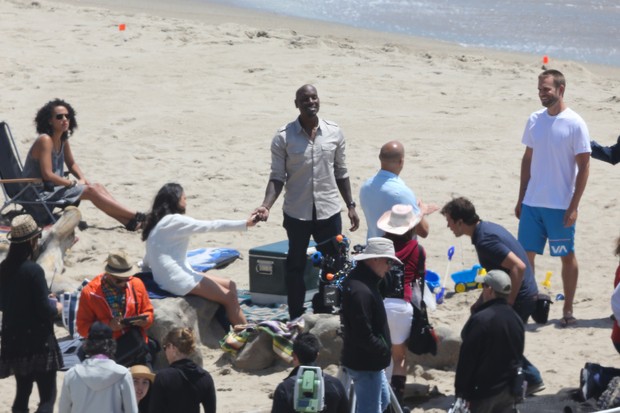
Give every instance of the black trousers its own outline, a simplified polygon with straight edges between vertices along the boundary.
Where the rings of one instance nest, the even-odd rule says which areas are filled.
[[[16,396],[12,408],[13,412],[28,412],[28,404],[34,383],[37,384],[40,400],[39,406],[36,412],[41,413],[52,413],[57,394],[56,383],[56,371],[51,371],[47,372],[35,372],[28,375],[15,375],[16,383]]]
[[[306,265],[307,257],[306,253],[311,236],[317,244],[327,240],[332,237],[341,234],[342,228],[342,224],[340,213],[336,214],[329,218],[324,220],[316,220],[316,211],[313,211],[313,220],[309,221],[304,221],[296,219],[284,214],[284,220],[283,225],[287,233],[289,244],[289,249],[286,264],[286,268],[287,299],[289,310],[289,315],[291,320],[300,316],[304,313],[304,305],[306,290],[304,279],[304,270]]]

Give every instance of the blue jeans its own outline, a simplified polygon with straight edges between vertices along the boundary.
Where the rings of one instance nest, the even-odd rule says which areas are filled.
[[[387,379],[383,370],[379,371],[362,371],[345,368],[353,381],[355,395],[357,400],[355,413],[382,413],[388,407],[390,400],[389,385]]]
[[[516,301],[513,308],[522,320],[524,324],[527,324],[528,319],[535,310],[536,302],[534,298]],[[522,361],[522,367],[526,382],[531,385],[537,384],[542,382],[542,378],[540,372],[524,355]]]
[[[289,248],[286,263],[286,270],[287,298],[289,310],[289,317],[292,320],[300,316],[304,313],[304,305],[306,290],[304,279],[304,272],[307,260],[307,250],[311,235],[317,244],[322,242],[341,233],[342,229],[342,225],[340,213],[324,220],[301,221],[284,214],[284,220],[283,225],[287,233],[289,244]]]

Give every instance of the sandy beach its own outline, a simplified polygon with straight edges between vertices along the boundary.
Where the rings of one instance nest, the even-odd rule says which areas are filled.
[[[442,205],[454,196],[466,196],[474,202],[482,219],[497,222],[516,234],[518,222],[513,213],[518,194],[520,163],[524,148],[520,141],[527,116],[541,106],[537,96],[537,78],[543,57],[469,48],[417,38],[392,35],[188,1],[173,7],[162,1],[47,1],[0,0],[0,79],[3,86],[0,119],[10,124],[23,158],[36,136],[33,119],[38,108],[55,97],[67,100],[76,109],[79,128],[70,141],[77,161],[89,180],[102,183],[123,203],[146,212],[157,190],[166,182],[179,182],[186,189],[189,216],[202,219],[245,219],[261,202],[269,174],[271,140],[276,130],[296,117],[293,92],[306,82],[316,85],[322,102],[320,116],[339,123],[347,140],[347,164],[356,201],[361,183],[378,170],[378,151],[383,143],[396,138],[406,145],[406,162],[402,177],[422,200]],[[577,387],[579,370],[586,361],[618,367],[618,356],[612,345],[609,300],[618,259],[613,255],[614,241],[620,234],[620,197],[617,186],[620,169],[592,159],[589,182],[578,213],[576,248],[581,272],[575,304],[576,328],[560,329],[561,302],[553,304],[548,325],[526,327],[526,357],[540,369],[547,388],[523,405],[522,411],[558,412],[568,403],[568,391]],[[561,70],[567,77],[566,103],[586,120],[593,140],[612,145],[620,131],[620,69],[551,59],[547,67]],[[144,256],[144,245],[139,234],[126,231],[86,201],[79,207],[89,228],[77,233],[79,240],[65,257],[65,276],[79,281],[97,275],[109,250],[124,247],[137,262]],[[251,375],[232,368],[219,348],[204,352],[204,367],[214,376],[220,413],[270,412],[270,394],[287,373],[281,365]],[[219,233],[192,237],[192,247],[215,246],[237,248],[246,258],[219,272],[247,290],[249,286],[248,249],[285,239],[279,198],[268,221],[244,233]],[[471,267],[478,260],[468,237],[455,239],[439,212],[428,217],[432,234],[422,242],[428,253],[427,267],[443,275],[447,262],[446,250],[453,244],[456,248],[450,271]],[[408,383],[436,386],[440,396],[411,404],[415,411],[445,412],[452,401],[454,372],[412,367]],[[465,293],[450,298],[429,316],[434,324],[460,332],[477,293]],[[550,295],[561,292],[560,261],[547,255],[537,258],[537,280],[540,285],[547,271],[552,271]],[[0,380],[0,413],[9,412],[15,391],[14,378]],[[366,224],[359,208],[362,224],[357,232],[344,231],[354,244],[365,241]],[[35,391],[29,407],[34,411],[38,398]]]

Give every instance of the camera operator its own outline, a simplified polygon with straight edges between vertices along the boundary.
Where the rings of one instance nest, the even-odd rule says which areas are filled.
[[[382,413],[389,403],[389,387],[384,370],[391,362],[391,341],[383,299],[378,288],[378,283],[390,269],[394,261],[401,263],[396,257],[393,242],[385,238],[370,238],[364,252],[356,256],[357,265],[350,273],[343,283],[341,311],[341,321],[343,332],[343,344],[341,363],[354,382],[357,401],[357,413]]]

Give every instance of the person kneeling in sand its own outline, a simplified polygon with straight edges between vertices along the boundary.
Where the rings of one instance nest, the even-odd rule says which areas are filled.
[[[142,236],[143,241],[147,241],[143,270],[152,270],[153,278],[160,288],[178,296],[197,295],[225,306],[228,319],[233,325],[246,324],[247,321],[238,303],[236,284],[230,280],[193,270],[187,259],[187,252],[190,236],[197,233],[232,231],[244,231],[256,224],[255,214],[244,220],[227,220],[203,221],[186,216],[186,196],[181,185],[174,183],[167,183],[158,191],[151,210],[148,214]]]
[[[106,325],[100,322],[95,322],[91,327],[83,346],[87,359],[70,369],[65,375],[59,405],[59,413],[109,412],[139,413],[131,374],[127,368],[115,363],[113,359],[116,349],[116,343],[112,336],[112,330]]]

